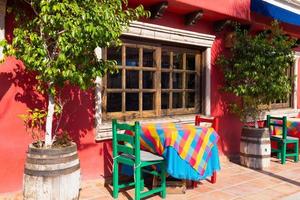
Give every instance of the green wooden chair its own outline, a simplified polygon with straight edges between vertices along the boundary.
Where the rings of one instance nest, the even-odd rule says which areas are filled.
[[[116,200],[118,198],[118,194],[120,189],[132,186],[135,186],[135,200],[140,200],[140,199],[159,192],[163,200],[166,196],[166,168],[164,158],[146,151],[140,150],[140,126],[139,122],[135,122],[135,124],[131,125],[123,123],[123,124],[118,123],[116,119],[112,119],[113,145],[113,196]],[[133,166],[134,172],[134,182],[119,184],[119,163],[128,165]],[[143,173],[148,173],[161,178],[161,186],[148,191],[143,192],[144,187],[143,186],[144,184],[141,176],[143,170]],[[144,169],[146,167],[152,165],[160,165],[160,173],[154,170]],[[134,136],[123,134],[118,133],[117,131],[128,130],[133,132]]]
[[[288,136],[287,135],[287,118],[286,116],[282,117],[276,117],[268,115],[267,116],[267,127],[272,128],[278,127],[282,128],[282,134],[278,135],[271,135],[271,141],[276,142],[278,148],[271,148],[271,152],[273,152],[277,153],[278,160],[279,159],[281,159],[281,163],[285,165],[286,159],[286,157],[292,156],[293,157],[295,162],[298,162],[299,158],[299,139],[294,137]],[[287,152],[287,144],[294,144],[294,147],[292,152]],[[275,123],[274,119],[275,120],[277,121]]]

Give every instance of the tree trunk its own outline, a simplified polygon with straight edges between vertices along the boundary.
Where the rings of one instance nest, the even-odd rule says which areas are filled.
[[[254,122],[255,122],[255,128],[260,128],[258,126],[258,122],[256,118]]]
[[[53,95],[49,94],[48,97],[48,109],[46,121],[46,129],[45,142],[45,146],[51,146],[52,144],[52,126],[53,122],[54,108],[55,104]]]

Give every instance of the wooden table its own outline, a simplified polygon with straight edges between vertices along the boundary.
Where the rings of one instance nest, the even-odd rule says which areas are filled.
[[[217,142],[219,137],[213,128],[203,127],[197,127],[193,125],[169,123],[146,123],[141,125],[141,149],[143,149],[162,156],[167,160],[167,170],[168,174],[175,178],[197,181],[204,179],[213,175],[214,172],[220,170],[220,165],[217,146]]]

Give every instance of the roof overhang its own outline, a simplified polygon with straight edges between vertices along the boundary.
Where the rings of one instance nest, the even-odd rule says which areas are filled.
[[[251,0],[251,11],[275,19],[279,20],[279,21],[295,25],[300,26],[300,0]]]

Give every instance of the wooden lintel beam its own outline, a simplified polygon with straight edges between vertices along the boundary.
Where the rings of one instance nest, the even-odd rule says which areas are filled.
[[[202,17],[203,16],[203,12],[202,10],[198,10],[198,11],[193,12],[186,15],[185,16],[185,24],[188,25],[193,25],[197,23]]]
[[[165,2],[161,2],[150,7],[151,17],[153,19],[161,18],[168,7],[168,1],[163,1]]]

